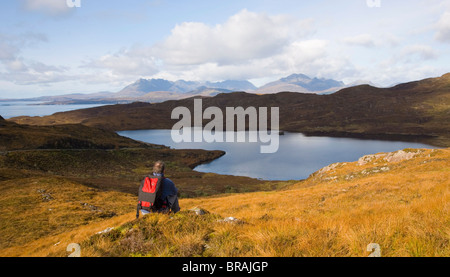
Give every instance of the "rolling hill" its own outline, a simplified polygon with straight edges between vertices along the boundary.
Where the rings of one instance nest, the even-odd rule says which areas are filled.
[[[440,146],[450,146],[450,73],[437,78],[433,78],[402,84],[389,88],[378,88],[368,85],[362,85],[343,89],[333,94],[327,95],[306,94],[289,92],[282,92],[275,94],[259,95],[242,92],[219,94],[213,97],[203,97],[203,108],[213,106],[220,107],[224,112],[226,107],[280,107],[280,128],[285,131],[300,132],[310,135],[347,136],[366,138],[415,140]],[[171,112],[176,107],[183,106],[193,110],[193,97],[185,99],[152,104],[146,103],[137,103],[107,106],[60,113],[44,117],[17,117],[9,120],[22,124],[43,125],[66,124],[81,124],[113,130],[154,129],[171,129],[176,120],[171,120]]]

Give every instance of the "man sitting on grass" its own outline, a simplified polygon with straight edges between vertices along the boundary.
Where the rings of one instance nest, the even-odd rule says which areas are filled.
[[[178,190],[173,182],[169,179],[164,177],[165,165],[164,161],[156,161],[153,167],[153,173],[151,176],[147,176],[142,182],[139,191],[139,196],[138,207],[136,217],[139,217],[139,209],[143,215],[153,212],[168,213],[171,211],[175,213],[179,211],[180,209],[178,201]],[[149,203],[146,198],[144,198],[153,193],[154,200]],[[159,186],[156,184],[159,183]]]

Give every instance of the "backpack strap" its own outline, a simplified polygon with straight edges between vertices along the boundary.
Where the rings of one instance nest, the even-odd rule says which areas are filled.
[[[155,203],[155,207],[156,209],[161,208],[157,206],[159,205],[160,206],[163,204],[160,202],[164,202],[164,199],[161,199],[161,196],[163,191],[164,181],[165,177],[162,176],[160,179],[160,185],[158,191],[156,193]]]
[[[138,201],[136,215],[136,219],[140,218],[139,217],[139,213],[141,208],[141,204],[140,201]]]

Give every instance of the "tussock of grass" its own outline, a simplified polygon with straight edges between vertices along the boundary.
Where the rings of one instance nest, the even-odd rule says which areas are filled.
[[[89,240],[81,244],[82,249],[84,249],[85,255],[100,256],[144,256],[148,257],[169,256],[202,256],[205,249],[205,243],[212,231],[211,227],[211,223],[217,220],[217,216],[210,214],[198,216],[190,212],[181,212],[173,216],[158,214],[154,214],[148,215],[139,220],[135,220],[119,227],[105,234],[98,234],[94,236]]]

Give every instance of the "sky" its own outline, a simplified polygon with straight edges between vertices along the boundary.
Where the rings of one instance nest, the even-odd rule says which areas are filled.
[[[363,81],[384,87],[404,82],[440,76],[450,71],[450,1],[422,0],[339,0],[300,1],[296,0],[128,0],[0,0],[0,99],[6,99],[105,91],[116,92],[141,78],[161,78],[173,81],[179,80],[198,81],[248,80],[257,86],[300,72],[311,77],[336,79],[347,84]]]

